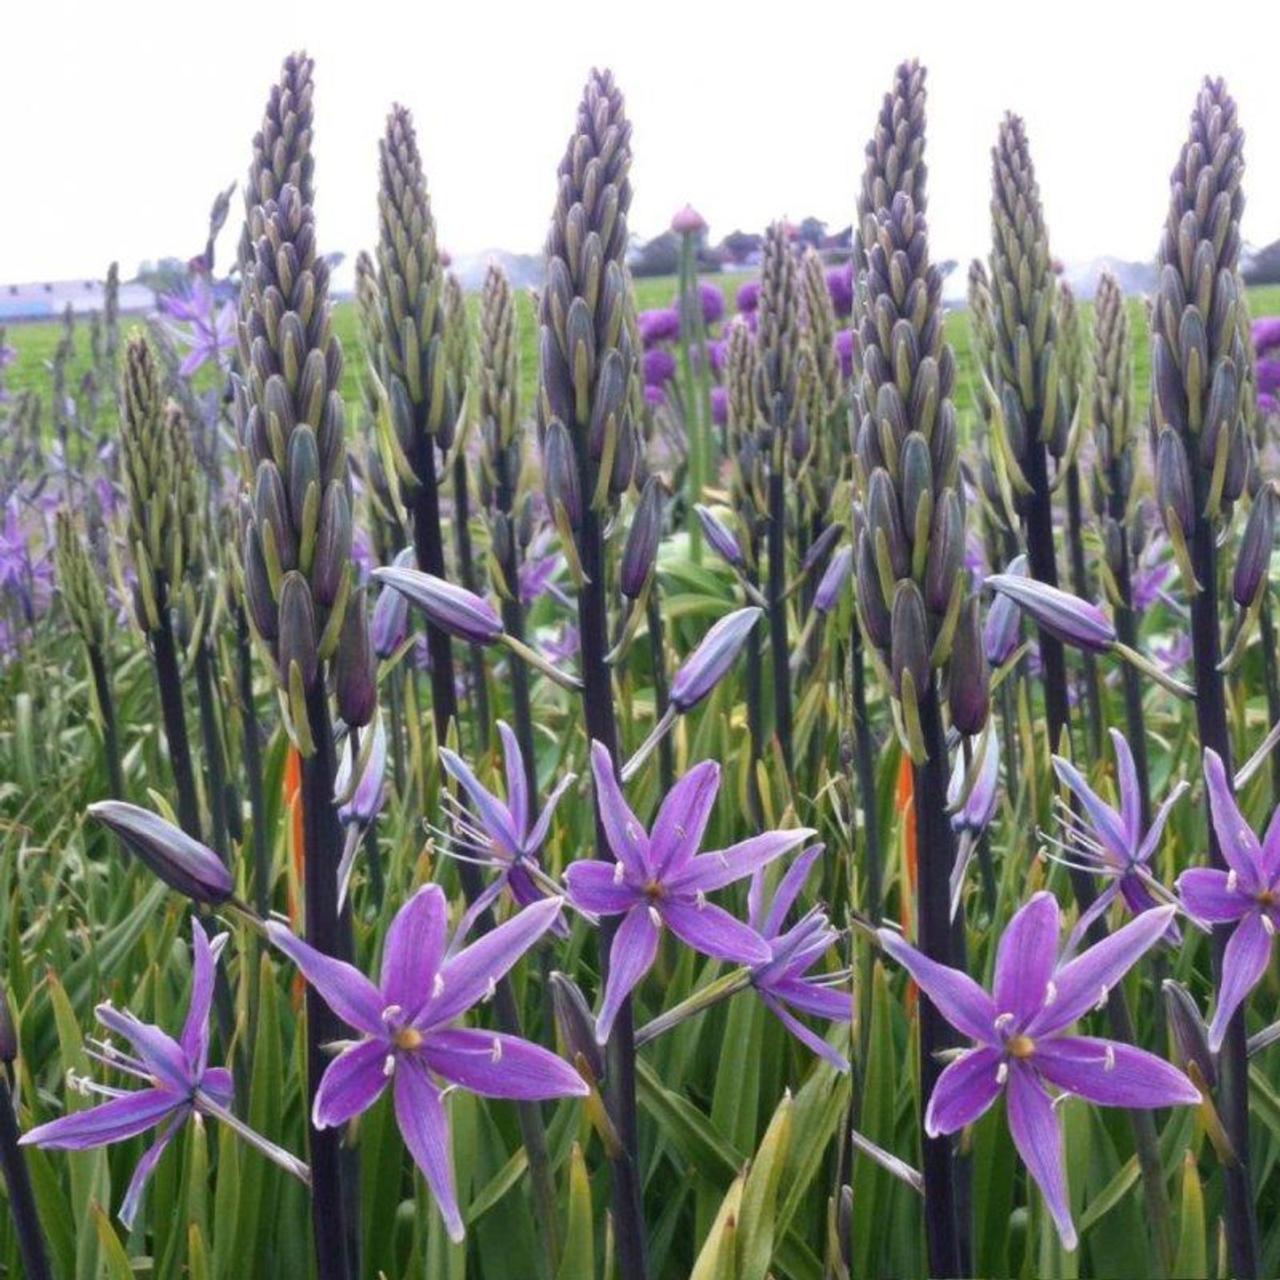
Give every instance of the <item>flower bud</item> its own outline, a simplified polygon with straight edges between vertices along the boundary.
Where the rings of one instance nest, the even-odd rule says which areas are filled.
[[[869,478],[867,494],[867,521],[873,537],[882,534],[887,545],[893,576],[898,579],[904,578],[910,573],[910,554],[900,515],[897,496],[888,472],[878,468]]]
[[[947,489],[943,493],[934,513],[925,569],[924,596],[928,608],[938,614],[946,613],[956,581],[964,570],[965,533],[963,515],[955,489]]]
[[[326,488],[320,515],[316,548],[312,567],[311,582],[316,601],[326,607],[334,603],[340,589],[344,570],[350,564],[352,539],[352,517],[345,485],[335,479]]]
[[[274,463],[265,461],[260,463],[255,477],[254,498],[254,513],[262,539],[270,537],[275,550],[275,556],[282,570],[294,569],[297,564],[297,545],[293,527],[289,515],[288,503],[282,478]]]
[[[639,596],[656,561],[658,547],[661,536],[665,494],[661,483],[655,475],[647,480],[632,518],[619,569],[619,583],[622,594],[633,600]]]
[[[1158,505],[1162,518],[1166,520],[1169,510],[1178,521],[1183,534],[1189,534],[1194,525],[1195,511],[1189,463],[1181,440],[1174,430],[1166,427],[1161,430],[1157,440],[1155,485]]]
[[[356,825],[366,827],[375,820],[381,810],[385,796],[385,779],[388,756],[388,741],[383,720],[379,718],[372,729],[373,737],[358,781],[347,802],[339,807],[338,816],[343,825]],[[335,796],[345,796],[350,788],[351,752],[344,752],[335,781]]]
[[[7,989],[0,985],[0,1063],[7,1065],[15,1061],[19,1050],[18,1038]]]
[[[463,587],[448,582],[438,577],[409,568],[392,566],[375,569],[373,575],[375,579],[401,592],[411,604],[422,611],[430,623],[457,639],[481,646],[494,643],[504,634],[501,620],[491,605],[481,597]]]
[[[371,721],[377,707],[376,664],[371,645],[370,628],[366,605],[366,588],[362,586],[355,591],[347,602],[338,643],[333,660],[333,679],[338,711],[349,726],[362,727]]]
[[[990,673],[983,642],[978,595],[971,595],[962,606],[953,641],[950,659],[948,693],[952,722],[961,735],[974,736],[981,731],[987,720],[990,696]]]
[[[372,624],[372,642],[374,652],[379,659],[385,660],[391,657],[408,636],[408,598],[391,586],[383,586],[374,605]],[[416,567],[416,558],[413,547],[407,547],[397,554],[393,563],[397,567]]]
[[[310,689],[318,675],[318,660],[315,612],[310,589],[305,578],[299,571],[292,570],[284,575],[281,585],[279,605],[279,636],[277,644],[277,661],[282,678],[287,682],[291,668],[296,663],[300,673],[304,689]]]
[[[708,225],[700,213],[690,204],[686,204],[673,215],[671,222],[671,231],[678,235],[695,235],[706,232]]]
[[[554,513],[557,504],[562,506],[572,528],[576,529],[581,522],[582,506],[576,457],[568,430],[558,418],[548,423],[543,442],[543,460],[544,484],[548,503]]]
[[[151,871],[172,888],[196,902],[216,907],[231,897],[234,887],[229,871],[213,851],[155,813],[126,802],[111,800],[89,805],[88,813],[111,829]]]
[[[1014,601],[1008,596],[996,593],[989,607],[984,632],[984,648],[988,662],[994,666],[1002,666],[1017,648],[1020,639],[1021,623],[1021,613]],[[1027,557],[1023,554],[1014,558],[1005,569],[1006,575],[1027,576]]]
[[[704,535],[712,549],[728,564],[732,567],[740,569],[744,567],[745,559],[736,535],[705,505],[697,504],[694,508]]]
[[[904,673],[909,672],[918,695],[924,692],[930,678],[930,651],[929,627],[923,597],[913,580],[903,579],[897,583],[891,613],[891,665],[895,693],[901,696]]]
[[[853,548],[851,543],[845,543],[833,555],[816,589],[814,599],[814,607],[822,614],[830,613],[835,607],[850,577],[853,563]]]
[[[558,1030],[566,1055],[580,1071],[587,1070],[591,1075],[590,1083],[598,1085],[604,1080],[605,1064],[603,1051],[597,1041],[595,1020],[582,992],[571,977],[555,970],[550,977],[553,1009]]]
[[[951,825],[954,832],[968,831],[975,836],[982,835],[994,815],[998,800],[999,760],[999,742],[994,721],[983,740],[985,744],[977,776],[962,806],[951,815]],[[954,809],[961,796],[966,779],[967,770],[964,755],[958,753],[949,782],[947,796],[949,808]]]
[[[888,649],[891,637],[891,622],[889,610],[884,599],[872,547],[870,531],[864,529],[859,539],[857,559],[857,590],[863,618],[872,643],[882,650]]]
[[[1275,528],[1275,495],[1270,486],[1261,488],[1251,507],[1242,538],[1234,569],[1232,588],[1232,595],[1237,604],[1246,607],[1252,604],[1265,581],[1270,564]]]
[[[808,574],[823,564],[844,532],[844,526],[838,523],[830,523],[812,542],[804,555],[801,568],[802,573]]]
[[[1180,983],[1172,979],[1165,979],[1161,987],[1176,1053],[1185,1070],[1194,1063],[1204,1084],[1211,1088],[1216,1087],[1217,1077],[1215,1058],[1209,1048],[1207,1027],[1189,991]]]
[[[669,701],[681,714],[687,712],[710,693],[732,666],[752,629],[763,613],[759,607],[751,606],[727,614],[715,623],[676,673],[670,688]]]
[[[1099,607],[1067,592],[1031,578],[1004,574],[987,577],[986,587],[1007,596],[1041,628],[1065,644],[1086,651],[1100,653],[1108,651],[1116,642],[1116,632],[1109,618]]]

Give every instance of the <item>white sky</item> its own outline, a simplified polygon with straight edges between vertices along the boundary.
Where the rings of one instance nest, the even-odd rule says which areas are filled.
[[[737,225],[757,230],[773,217],[817,214],[835,227],[849,221],[866,138],[896,62],[914,54],[929,66],[929,167],[934,256],[966,259],[987,249],[988,153],[1003,109],[1026,117],[1056,255],[1072,262],[1104,254],[1146,259],[1158,240],[1167,183],[1201,74],[1226,75],[1248,133],[1245,238],[1259,244],[1280,235],[1280,134],[1274,9],[1230,0],[1209,5],[973,0],[843,0],[830,4],[801,0],[766,9],[747,0],[656,0],[628,5],[548,0],[511,4],[466,0],[179,3],[175,0],[43,1],[9,6],[0,79],[0,162],[7,176],[0,199],[0,281],[99,276],[112,257],[131,275],[141,259],[198,251],[214,191],[243,175],[267,90],[286,51],[304,46],[316,59],[318,221],[322,247],[354,252],[375,238],[376,142],[390,101],[403,100],[415,113],[442,241],[455,252],[538,249],[554,198],[553,177],[588,66],[612,65],[626,96],[635,132],[633,231],[657,233],[687,198],[705,214],[715,238]],[[226,265],[241,208],[238,198],[219,249]]]

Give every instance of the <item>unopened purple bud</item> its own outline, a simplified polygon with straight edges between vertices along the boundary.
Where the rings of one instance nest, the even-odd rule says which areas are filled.
[[[567,428],[558,418],[548,424],[543,443],[543,459],[544,483],[547,500],[553,511],[558,503],[562,507],[571,527],[577,529],[583,515],[577,465],[572,441]]]
[[[743,568],[745,561],[741,547],[734,533],[705,505],[695,504],[695,511],[704,534],[711,548],[733,568]]]
[[[554,1014],[566,1055],[581,1072],[585,1068],[592,1077],[590,1083],[597,1085],[603,1081],[605,1072],[604,1054],[596,1039],[596,1022],[581,990],[572,978],[561,972],[555,971],[549,976]]]
[[[278,611],[276,602],[272,595],[269,578],[263,555],[259,532],[256,525],[251,525],[245,535],[243,558],[245,603],[254,625],[262,639],[269,643],[276,640],[278,633]]]
[[[348,600],[338,643],[333,660],[334,689],[339,712],[349,726],[362,727],[371,721],[377,706],[376,662],[372,650],[366,602],[366,587],[359,587]]]
[[[460,640],[481,646],[495,643],[503,634],[502,622],[496,611],[486,600],[465,588],[419,570],[392,566],[375,569],[373,575],[375,579],[401,592],[413,606],[421,610],[430,624]]]
[[[318,658],[315,613],[310,588],[304,575],[299,570],[291,570],[282,578],[279,607],[279,636],[277,644],[278,665],[282,678],[288,682],[292,665],[297,665],[305,689],[309,689],[316,680],[318,672]]]
[[[844,526],[838,523],[830,523],[811,544],[803,558],[801,572],[807,574],[819,568],[826,559],[844,531]]]
[[[713,423],[717,426],[723,427],[727,425],[729,408],[729,394],[727,388],[717,384],[711,388],[710,398]]]
[[[1194,525],[1195,510],[1189,462],[1181,439],[1173,429],[1166,427],[1160,431],[1157,441],[1155,486],[1160,516],[1167,522],[1170,510],[1179,523],[1181,533],[1189,535]]]
[[[1087,651],[1100,653],[1108,651],[1116,642],[1116,633],[1111,621],[1101,608],[1070,593],[1031,578],[1002,574],[989,577],[985,584],[993,590],[1009,597],[1045,631],[1059,639],[1064,644]]]
[[[1016,650],[1020,639],[1021,625],[1021,612],[1010,596],[997,593],[993,598],[988,608],[984,634],[984,646],[987,659],[992,666],[1002,666]],[[1019,555],[1010,562],[1005,571],[1006,575],[1025,576],[1027,572],[1027,556]]]
[[[673,215],[671,222],[671,230],[678,235],[696,235],[704,232],[708,229],[708,224],[699,212],[691,204],[686,204]]]
[[[955,832],[967,831],[976,836],[981,835],[991,821],[997,807],[999,770],[999,744],[994,722],[984,740],[983,753],[979,766],[979,771],[963,804],[951,817],[951,827]],[[965,758],[962,753],[956,758],[948,788],[948,805],[953,808],[959,800],[966,780],[967,770]]]
[[[341,586],[344,571],[350,565],[353,533],[352,517],[346,487],[342,482],[336,480],[327,485],[322,503],[311,579],[316,600],[323,606],[334,604]]]
[[[851,543],[845,543],[835,552],[821,578],[815,592],[814,607],[822,614],[828,614],[835,608],[851,575],[853,563],[853,548]]]
[[[930,676],[930,653],[929,626],[923,598],[915,582],[910,579],[902,579],[897,583],[891,613],[891,662],[895,694],[901,697],[904,675],[909,672],[917,695],[922,695]]]
[[[213,851],[155,813],[122,801],[108,800],[89,805],[88,813],[111,829],[151,871],[172,888],[196,902],[217,906],[231,898],[234,887],[228,870]]]
[[[373,738],[358,782],[347,803],[338,808],[338,817],[344,825],[356,824],[365,828],[372,823],[381,810],[384,800],[388,750],[387,738],[383,722],[379,719],[372,730]],[[335,787],[339,794],[345,794],[348,787],[351,765],[349,752],[343,756]]]
[[[750,606],[725,615],[711,627],[701,642],[676,673],[670,689],[669,702],[683,715],[711,692],[732,666],[752,629],[764,611],[758,607]]]
[[[1166,979],[1161,985],[1176,1055],[1186,1070],[1194,1063],[1204,1085],[1211,1088],[1216,1086],[1217,1076],[1215,1060],[1209,1047],[1207,1027],[1193,998],[1185,986],[1172,979]]]
[[[1269,486],[1264,486],[1255,497],[1246,523],[1234,569],[1232,591],[1237,604],[1246,607],[1252,604],[1265,580],[1270,564],[1275,528],[1275,493]]]
[[[385,660],[391,657],[408,636],[408,600],[402,593],[389,586],[383,586],[374,605],[372,624],[372,639],[374,652],[379,659]],[[393,563],[397,567],[416,567],[416,556],[411,546],[398,553]]]
[[[984,648],[978,597],[973,594],[962,607],[953,640],[948,677],[948,699],[953,724],[962,735],[973,736],[980,733],[987,720],[990,698],[990,672]]]
[[[620,564],[619,583],[622,594],[633,600],[640,595],[655,563],[661,535],[665,495],[661,482],[656,476],[651,476],[644,486],[630,525]]]
[[[7,989],[0,985],[0,1063],[11,1064],[17,1058],[19,1046],[16,1028],[13,1018]]]

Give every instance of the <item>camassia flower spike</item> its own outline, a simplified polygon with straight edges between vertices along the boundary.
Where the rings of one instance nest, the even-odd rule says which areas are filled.
[[[752,927],[707,901],[706,894],[747,876],[815,834],[803,828],[760,834],[720,851],[697,855],[720,786],[720,766],[704,760],[683,776],[663,801],[651,831],[647,832],[626,803],[607,748],[598,741],[592,743],[591,761],[600,812],[614,862],[585,859],[573,862],[564,874],[571,905],[590,915],[625,915],[611,947],[608,979],[597,1024],[597,1041],[606,1043],[621,1003],[649,971],[655,959],[662,927],[669,927],[684,943],[707,955],[741,965],[763,965],[771,959],[771,948]]]
[[[389,1085],[393,1090],[396,1119],[407,1148],[426,1178],[452,1240],[461,1241],[465,1232],[455,1190],[449,1126],[440,1079],[486,1097],[529,1100],[586,1095],[587,1087],[576,1070],[553,1053],[516,1036],[454,1025],[464,1013],[493,993],[494,986],[551,925],[561,910],[561,898],[546,899],[524,910],[452,956],[447,957],[447,900],[438,885],[425,885],[397,913],[388,929],[377,985],[353,966],[317,951],[277,922],[267,925],[268,938],[293,961],[335,1014],[361,1034],[328,1065],[315,1097],[312,1120],[317,1129],[341,1125],[371,1107]]]
[[[1096,945],[1064,963],[1059,958],[1060,911],[1052,893],[1036,893],[1011,919],[998,944],[992,993],[988,994],[964,972],[935,963],[889,929],[878,930],[881,944],[908,972],[946,1020],[976,1043],[945,1068],[928,1101],[924,1127],[930,1136],[954,1133],[977,1120],[1004,1092],[1011,1137],[1028,1171],[1040,1189],[1066,1250],[1078,1245],[1067,1189],[1062,1132],[1051,1089],[1106,1106],[1149,1108],[1199,1104],[1201,1094],[1181,1071],[1148,1052],[1111,1040],[1062,1034],[1077,1020],[1106,1000],[1109,990],[1167,930],[1176,909],[1171,905],[1147,911]]]
[[[1220,985],[1215,1012],[1209,1030],[1209,1047],[1216,1053],[1221,1047],[1229,1021],[1267,969],[1280,916],[1280,806],[1276,809],[1261,843],[1246,822],[1233,797],[1220,756],[1208,748],[1203,765],[1211,817],[1228,870],[1205,867],[1183,871],[1176,886],[1190,916],[1209,924],[1237,923],[1223,953]]]

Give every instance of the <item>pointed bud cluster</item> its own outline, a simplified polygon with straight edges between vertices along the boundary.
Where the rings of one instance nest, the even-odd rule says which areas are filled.
[[[263,198],[250,209],[246,230],[249,252],[243,263],[240,335],[240,373],[233,382],[235,415],[249,475],[248,502],[243,508],[243,559],[247,612],[276,660],[279,682],[290,698],[295,724],[303,719],[303,699],[339,643],[352,582],[352,494],[344,435],[344,408],[341,394],[342,352],[331,325],[328,264],[319,254],[310,199],[310,69],[291,58],[270,98],[248,186]],[[306,122],[295,109],[282,124],[283,104],[295,101],[302,76]],[[272,151],[263,151],[262,140],[275,137]],[[292,158],[276,156],[276,150],[293,148]]]
[[[128,543],[136,575],[134,614],[138,627],[145,632],[156,630],[185,574],[194,546],[195,479],[185,422],[179,410],[162,402],[159,373],[148,340],[138,332],[129,338],[120,377],[121,471],[128,511]]]
[[[729,484],[730,501],[737,513],[744,533],[743,552],[754,563],[755,528],[762,512],[767,508],[766,475],[762,461],[756,428],[757,420],[754,392],[757,361],[757,347],[755,338],[748,326],[739,320],[729,326],[725,378],[727,396],[725,441],[730,463]]]
[[[85,540],[71,511],[65,508],[58,511],[56,521],[55,567],[58,588],[73,622],[86,645],[103,649],[107,640],[107,608],[100,569],[94,563]]]
[[[1204,81],[1191,116],[1190,132],[1171,177],[1171,202],[1158,254],[1159,280],[1152,315],[1151,352],[1154,426],[1157,432],[1157,485],[1162,516],[1175,547],[1191,538],[1193,521],[1202,517],[1217,521],[1243,492],[1249,474],[1249,442],[1242,418],[1242,389],[1248,361],[1238,313],[1244,305],[1237,270],[1241,242],[1239,224],[1243,206],[1243,132],[1238,124],[1235,104],[1221,81]],[[1191,481],[1189,494],[1173,493],[1170,486],[1175,477]],[[1177,458],[1166,438],[1172,433],[1183,455]]]
[[[802,334],[797,259],[782,223],[769,226],[764,241],[756,346],[757,360],[754,375],[754,405],[762,457],[773,469],[784,465],[788,434],[802,423],[801,366]]]
[[[632,386],[636,351],[630,289],[625,264],[630,200],[631,127],[625,115],[622,96],[609,72],[592,71],[578,109],[577,124],[559,167],[557,200],[546,245],[547,281],[541,297],[539,352],[540,378],[539,426],[544,442],[556,422],[565,429],[578,472],[579,501],[596,510],[610,504],[632,483],[639,447],[632,412]],[[562,493],[568,482],[564,474],[556,478]],[[563,456],[554,465],[563,470]]]

